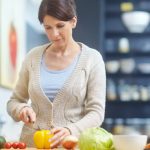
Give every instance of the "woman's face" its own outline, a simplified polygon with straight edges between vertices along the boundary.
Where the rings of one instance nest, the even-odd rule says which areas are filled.
[[[58,48],[65,47],[72,39],[72,29],[75,28],[77,20],[77,19],[75,16],[72,20],[68,21],[64,21],[58,20],[58,19],[48,15],[47,14],[44,18],[43,23],[48,39],[52,42],[54,46]]]

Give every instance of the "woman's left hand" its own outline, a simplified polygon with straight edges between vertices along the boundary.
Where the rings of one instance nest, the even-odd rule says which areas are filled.
[[[63,139],[67,136],[71,134],[69,130],[70,129],[68,129],[64,127],[56,127],[52,129],[51,130],[51,134],[55,134],[54,135],[50,140],[50,141],[52,144],[51,143],[51,148],[57,148],[61,143]]]

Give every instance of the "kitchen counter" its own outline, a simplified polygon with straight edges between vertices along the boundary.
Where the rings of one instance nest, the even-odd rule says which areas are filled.
[[[67,150],[68,149],[60,148],[56,148],[54,149],[51,150]],[[27,149],[23,149],[26,150],[39,150],[35,148],[25,148]],[[38,149],[41,150],[49,150],[51,149]],[[9,150],[17,150],[12,148],[10,149]],[[75,149],[73,150],[80,150],[77,148]],[[7,150],[9,149],[0,149],[3,150]],[[18,150],[19,150],[19,149],[18,148]],[[20,150],[21,150],[21,149],[20,148]]]
[[[35,148],[25,148],[27,149],[23,149],[26,150],[39,150]],[[51,149],[54,150],[66,150],[62,148],[58,148],[56,149]],[[49,149],[39,149],[42,150],[51,150]],[[12,148],[10,149],[9,150],[17,150]],[[3,150],[7,150],[9,149],[1,149]]]

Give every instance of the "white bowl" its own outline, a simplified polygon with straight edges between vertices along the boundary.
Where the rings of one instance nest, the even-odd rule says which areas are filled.
[[[141,63],[137,65],[138,70],[142,73],[149,74],[150,74],[150,63],[144,62],[146,63]]]
[[[130,32],[135,33],[140,33],[144,32],[144,31],[148,25],[150,21],[150,14],[148,12],[142,11],[132,11],[130,12],[126,12],[122,14],[122,20],[124,24]]]
[[[121,59],[120,62],[120,69],[122,73],[124,73],[128,74],[133,72],[135,68],[135,63],[134,59],[130,58],[126,58],[128,59]]]
[[[145,146],[147,143],[147,135],[113,135],[113,142],[115,149],[116,150],[143,150]]]
[[[119,68],[120,68],[120,64],[119,61],[115,60],[110,60],[112,61],[107,61],[106,64],[106,69],[108,73],[114,73],[118,72]]]

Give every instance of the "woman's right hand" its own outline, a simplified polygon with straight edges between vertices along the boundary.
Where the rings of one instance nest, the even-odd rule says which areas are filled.
[[[26,124],[30,123],[34,123],[36,120],[36,114],[31,107],[25,107],[20,111],[19,116],[20,120],[21,120]]]

